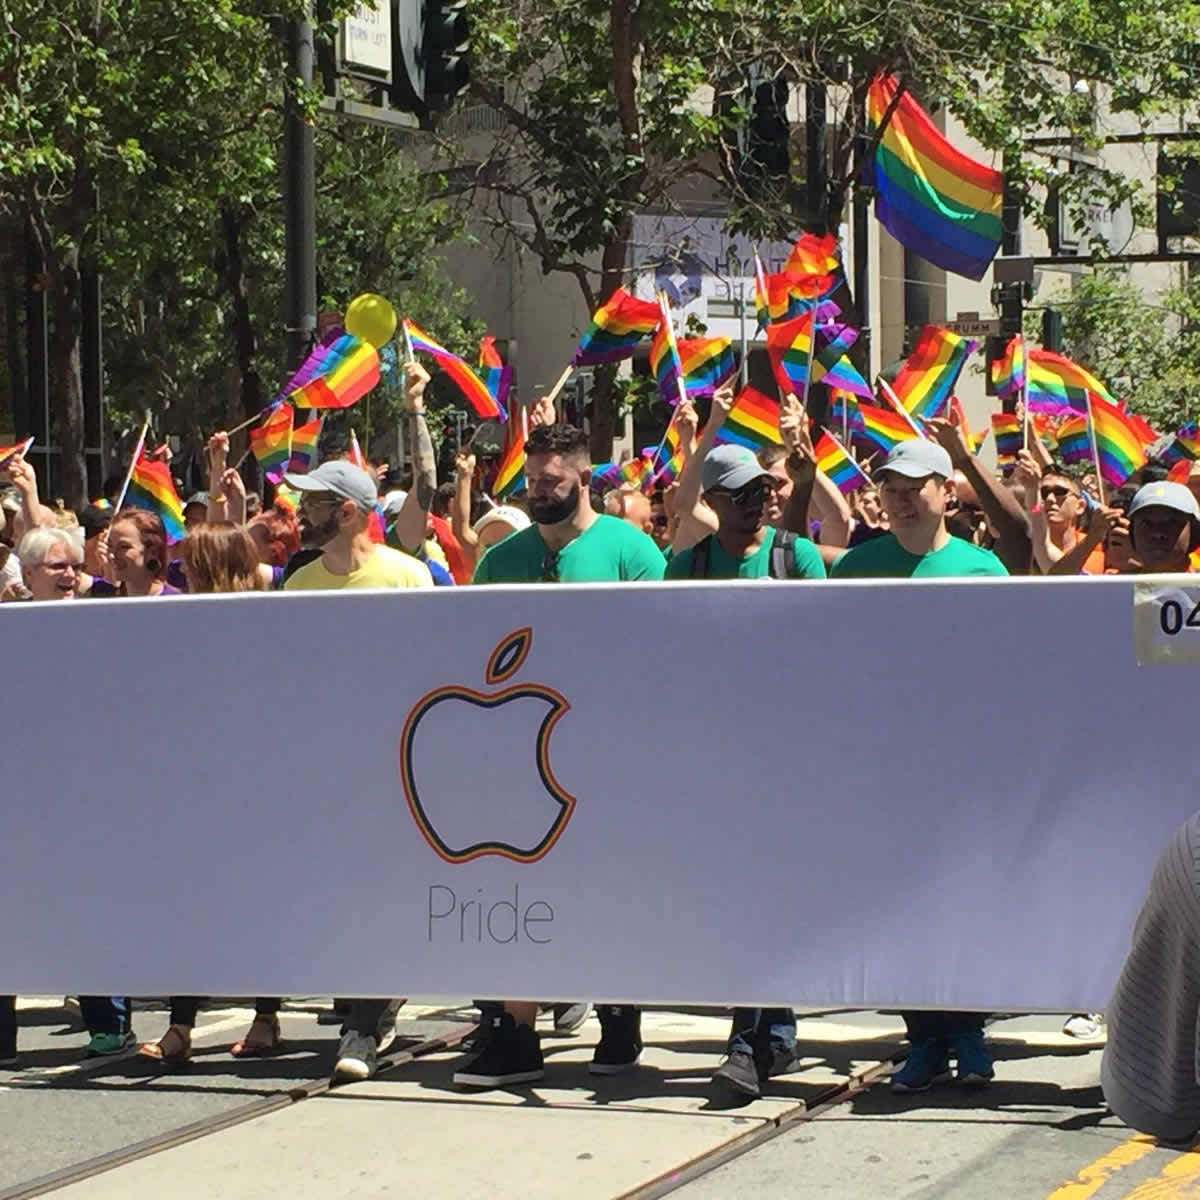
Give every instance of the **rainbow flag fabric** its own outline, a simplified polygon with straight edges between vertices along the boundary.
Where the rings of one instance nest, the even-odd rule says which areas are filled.
[[[506,427],[504,443],[492,487],[492,495],[499,500],[506,499],[525,488],[524,468],[525,460],[525,442],[528,436],[526,408],[518,404],[517,419],[509,421]]]
[[[869,399],[873,394],[870,387],[845,355],[857,336],[855,331],[845,326],[818,326],[818,346],[814,355],[811,346],[812,314],[807,314],[789,321],[771,325],[767,331],[767,351],[780,391],[803,395],[811,356],[813,368],[812,383],[822,383]],[[823,331],[831,339],[822,347],[820,343]]]
[[[480,371],[480,377],[501,410],[507,411],[507,400],[512,381],[512,368],[504,363],[495,346],[495,338],[491,335],[487,335],[480,341],[478,364]]]
[[[834,387],[830,391],[829,422],[834,428],[845,431],[848,436],[865,431],[857,399],[855,395],[842,389]]]
[[[127,504],[156,513],[162,521],[169,542],[179,542],[185,535],[182,504],[176,490],[167,464],[161,461],[148,459],[143,453],[134,464],[125,498]]]
[[[1031,410],[1054,410],[1065,407],[1081,412],[1087,412],[1089,396],[1111,406],[1116,406],[1116,401],[1100,380],[1089,371],[1063,355],[1046,350],[1031,350],[1028,355],[1028,401]]]
[[[809,233],[801,236],[795,243],[784,268],[784,273],[803,294],[810,295],[830,290],[835,282],[840,265],[837,239],[834,234],[818,235]]]
[[[309,409],[343,409],[351,406],[379,383],[380,365],[378,353],[373,345],[352,335],[342,333],[333,339],[319,344],[285,388],[285,395],[295,407]],[[300,384],[295,381],[302,376],[306,376]]]
[[[1016,415],[1011,413],[997,413],[991,415],[991,427],[995,442],[997,454],[997,465],[1001,467],[1010,467],[1016,465],[1018,452],[1024,447],[1024,432],[1022,423]]]
[[[676,343],[688,398],[711,396],[720,385],[733,376],[737,368],[731,341],[728,337],[679,339]],[[665,325],[659,327],[652,340],[650,352],[650,365],[659,387],[660,394],[667,403],[673,405],[679,400],[675,359],[670,350],[670,340]]]
[[[748,385],[737,396],[716,438],[716,442],[738,444],[755,451],[768,444],[782,445],[782,438],[779,432],[779,401]]]
[[[994,360],[991,365],[991,377],[996,394],[1002,397],[1021,392],[1025,388],[1027,370],[1025,346],[1023,337],[1019,333],[1010,339],[1001,358]]]
[[[860,435],[876,449],[886,454],[896,445],[917,436],[910,423],[891,409],[860,404],[859,409],[862,418],[863,428]]]
[[[250,448],[263,470],[267,480],[273,484],[278,483],[289,466],[292,453],[293,425],[293,408],[288,403],[282,403],[269,410],[263,423],[250,429],[248,433]]]
[[[1200,423],[1192,421],[1179,428],[1172,441],[1159,456],[1170,466],[1182,462],[1189,462],[1200,459]]]
[[[291,433],[291,455],[287,470],[292,473],[307,473],[316,461],[320,436],[323,424],[323,417],[318,417],[300,426],[293,426]]]
[[[1131,474],[1145,464],[1147,458],[1140,428],[1119,406],[1093,402],[1089,406],[1101,473],[1106,483],[1119,488]]]
[[[619,469],[620,484],[630,485],[641,489],[648,483],[653,474],[650,459],[643,457],[635,457],[621,465]]]
[[[643,454],[649,456],[654,473],[652,482],[665,487],[675,480],[682,471],[684,458],[678,426],[673,418],[669,423],[662,439],[656,447],[644,449]]]
[[[507,419],[506,412],[484,382],[480,379],[464,360],[447,349],[405,317],[403,324],[408,341],[414,352],[423,352],[429,354],[449,377],[465,398],[476,415],[482,419],[503,421]]]
[[[899,242],[934,265],[971,279],[981,280],[1002,242],[1003,174],[968,157],[949,143],[915,99],[905,91],[896,99],[901,85],[894,75],[882,73],[876,76],[867,93],[868,120],[876,132],[883,126],[874,157],[875,213],[882,224]]]
[[[618,288],[593,315],[589,326],[580,339],[572,364],[576,366],[609,363],[632,357],[638,344],[658,328],[662,320],[662,311],[656,303],[635,298],[622,288]]]
[[[849,494],[870,482],[869,478],[835,437],[827,431],[820,436],[814,448],[818,467],[838,488],[844,494]]]
[[[1089,428],[1087,417],[1082,414],[1073,414],[1057,426],[1055,435],[1058,443],[1057,454],[1064,463],[1069,464],[1088,462],[1092,456]]]
[[[944,415],[962,369],[967,359],[978,347],[978,342],[933,325],[925,325],[913,351],[891,386],[907,411],[918,419]]]
[[[350,430],[350,440],[346,455],[346,459],[355,466],[365,471],[370,470],[354,430]]]
[[[17,456],[26,454],[35,441],[34,437],[29,437],[25,441],[6,447],[0,447],[0,469],[2,469],[9,461]]]
[[[621,481],[621,466],[610,461],[591,465],[593,486],[612,488],[618,486]]]

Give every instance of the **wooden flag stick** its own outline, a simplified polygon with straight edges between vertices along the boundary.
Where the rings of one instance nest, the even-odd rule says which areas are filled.
[[[231,437],[235,434],[244,430],[260,419],[268,410],[264,409],[254,415],[233,428],[229,430],[225,431],[227,436]]]
[[[124,502],[131,480],[133,472],[144,448],[146,438],[150,424],[150,415],[148,410],[145,415],[144,423],[137,442],[121,489],[117,501],[112,510],[115,516],[120,510]]]
[[[408,327],[408,321],[406,317],[402,322],[402,329],[405,348],[406,362],[415,362],[415,355]]]
[[[1101,467],[1101,462],[1099,454],[1092,409],[1091,393],[1086,393],[1085,397],[1087,408],[1088,428],[1093,461],[1096,473],[1100,504],[1105,507],[1107,503],[1104,490],[1104,480]]]
[[[877,380],[877,387],[882,390],[885,397],[898,414],[904,419],[917,437],[925,437],[924,433],[918,426],[901,402],[885,379],[881,375]]]
[[[540,398],[539,403],[554,403],[568,381],[574,369],[574,364],[572,363],[567,365],[549,393]]]
[[[664,291],[659,291],[658,296],[659,306],[663,316],[663,320],[669,346],[676,372],[676,376],[678,400],[682,403],[687,401],[686,382],[684,377],[682,364],[675,335],[669,298]]]

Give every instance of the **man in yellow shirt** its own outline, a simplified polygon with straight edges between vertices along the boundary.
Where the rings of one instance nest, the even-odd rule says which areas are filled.
[[[296,570],[284,583],[285,590],[318,590],[433,587],[429,568],[409,555],[372,541],[368,531],[368,521],[377,501],[377,482],[365,471],[345,461],[332,460],[322,464],[309,474],[285,476],[287,484],[301,493],[300,509],[303,521],[309,528],[307,543],[321,548],[321,557]],[[378,1053],[394,1036],[395,1016],[404,1000],[356,999],[350,1001],[333,1072],[333,1082],[366,1080],[374,1073]]]
[[[308,543],[321,546],[322,556],[298,569],[285,581],[284,590],[322,590],[433,587],[428,567],[411,556],[371,540],[367,524],[377,502],[377,484],[367,472],[346,461],[332,460],[323,463],[308,475],[285,474],[287,484],[301,493],[300,514],[309,528]]]

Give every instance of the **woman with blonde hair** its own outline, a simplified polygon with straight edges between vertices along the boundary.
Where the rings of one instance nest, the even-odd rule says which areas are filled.
[[[245,527],[231,524],[203,524],[193,527],[181,544],[181,561],[190,594],[242,592],[268,589],[271,585],[271,570],[260,563],[257,546]]]

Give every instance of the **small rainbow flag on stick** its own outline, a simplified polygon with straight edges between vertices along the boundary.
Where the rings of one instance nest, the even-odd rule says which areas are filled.
[[[293,473],[308,473],[316,459],[318,446],[324,418],[318,417],[300,426],[293,426],[291,434],[291,454],[287,469]]]
[[[717,443],[732,443],[741,445],[755,451],[768,444],[782,445],[782,438],[779,432],[779,401],[748,385],[738,395],[715,439]]]
[[[1003,355],[991,363],[992,382],[997,394],[1003,397],[1020,392],[1024,389],[1026,380],[1026,357],[1023,337],[1019,334],[1012,337],[1007,344]]]
[[[250,429],[248,435],[250,448],[263,470],[267,480],[273,484],[278,483],[289,464],[292,453],[293,423],[293,408],[288,403],[282,403],[270,409],[264,423]]]
[[[144,454],[139,454],[131,472],[124,502],[157,514],[162,521],[169,543],[181,540],[185,535],[182,505],[166,463],[146,458]]]
[[[1029,356],[1027,390],[1030,410],[1038,409],[1054,411],[1061,407],[1067,407],[1086,413],[1089,396],[1110,406],[1116,406],[1116,401],[1100,380],[1089,371],[1063,355],[1043,350],[1031,350]]]
[[[1145,464],[1147,458],[1139,426],[1118,406],[1089,401],[1089,409],[1101,474],[1105,482],[1119,488],[1131,474]]]
[[[25,455],[33,444],[35,439],[30,437],[23,442],[7,447],[0,447],[0,469],[7,465],[7,463],[18,455]]]
[[[839,266],[837,237],[833,234],[819,235],[808,233],[801,236],[794,245],[784,269],[784,274],[790,277],[794,285],[802,294],[809,295],[827,291],[833,286]]]
[[[900,243],[938,267],[977,280],[982,279],[1003,237],[1002,214],[1003,174],[966,156],[951,145],[914,98],[902,88],[894,75],[880,73],[870,85],[867,101],[868,120],[877,132],[882,127],[874,157],[875,216]]]
[[[296,408],[317,409],[344,409],[353,405],[380,381],[380,367],[378,353],[373,345],[350,334],[341,333],[317,346],[296,374],[285,386],[283,394]]]
[[[817,460],[817,466],[838,488],[844,494],[849,494],[866,484],[870,484],[870,479],[832,433],[824,431],[814,447]]]
[[[1091,444],[1087,417],[1082,414],[1075,414],[1058,424],[1056,431],[1058,446],[1058,454],[1062,461],[1067,464],[1086,462],[1092,458]]]
[[[525,453],[524,446],[528,435],[527,424],[527,411],[523,405],[517,404],[516,419],[511,419],[506,426],[504,444],[492,487],[492,495],[499,500],[504,500],[526,487],[524,475]]]
[[[892,383],[893,390],[907,411],[918,418],[936,417],[945,410],[965,361],[978,346],[978,342],[933,325],[926,325],[922,330],[914,350]]]
[[[737,367],[730,339],[726,337],[682,339],[676,342],[687,395],[691,398],[709,396],[736,372]],[[666,326],[662,325],[655,334],[650,348],[650,365],[658,384],[661,396],[668,404],[675,405],[680,400],[674,356],[671,352]]]
[[[355,432],[352,428],[350,432],[350,442],[348,447],[346,456],[347,460],[357,467],[365,471],[369,470],[368,466]]]
[[[1200,424],[1196,421],[1191,421],[1180,427],[1173,440],[1159,456],[1170,466],[1182,462],[1188,462],[1200,459]]]
[[[872,447],[887,455],[895,445],[918,436],[909,421],[890,409],[860,404],[859,409],[863,425],[861,436],[871,443]]]
[[[868,398],[873,396],[871,388],[844,354],[857,337],[856,331],[844,326],[826,326],[825,331],[833,336],[824,347],[820,346],[822,327],[818,326],[818,347],[814,355],[811,341],[812,315],[807,314],[789,321],[771,325],[767,331],[768,356],[780,389],[801,396],[805,394],[810,359],[812,363],[812,383],[821,383]]]
[[[495,347],[495,338],[491,335],[486,335],[480,342],[478,363],[482,380],[501,410],[507,411],[507,398],[511,388],[512,376],[512,368],[504,363]]]
[[[1016,415],[1011,413],[996,413],[991,415],[991,425],[997,452],[997,465],[1003,468],[1016,465],[1018,453],[1024,445],[1024,431],[1022,423]]]
[[[405,336],[413,351],[428,353],[448,375],[466,399],[476,415],[483,419],[506,420],[507,414],[487,386],[475,373],[463,359],[451,352],[418,327],[406,317],[403,322]]]
[[[637,299],[619,287],[593,315],[588,328],[581,337],[572,362],[575,366],[608,363],[632,357],[638,344],[657,329],[662,319],[662,311],[657,303]]]

